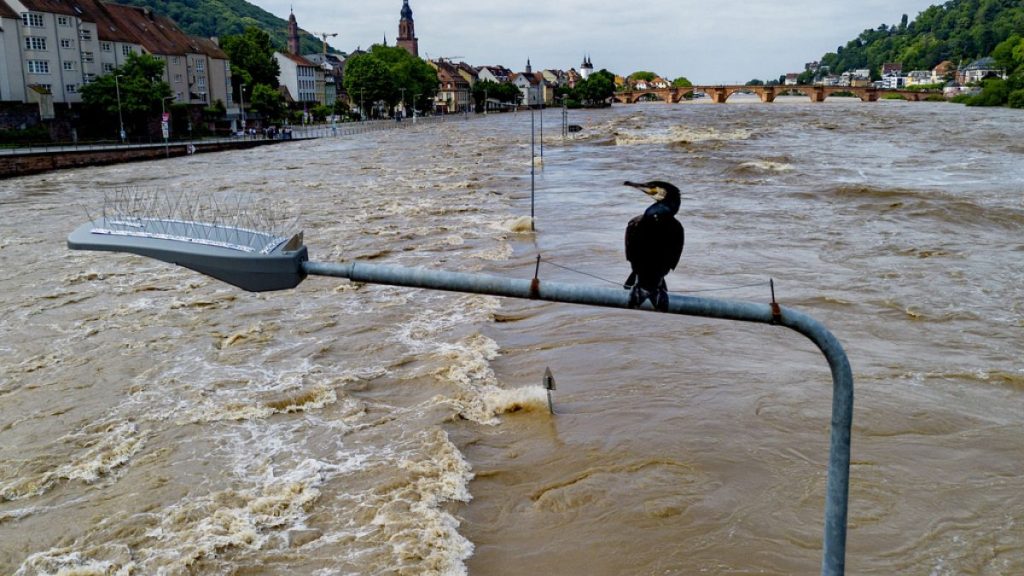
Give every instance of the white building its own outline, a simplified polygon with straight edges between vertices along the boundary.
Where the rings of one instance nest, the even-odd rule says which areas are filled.
[[[274,56],[278,63],[280,69],[278,79],[279,84],[287,89],[292,100],[296,102],[317,103],[322,104],[324,77],[322,68],[304,57],[298,55],[279,52],[275,52]]]

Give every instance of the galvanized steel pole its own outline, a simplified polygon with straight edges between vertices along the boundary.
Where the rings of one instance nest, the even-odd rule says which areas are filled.
[[[843,576],[845,569],[845,549],[846,543],[853,394],[853,377],[848,359],[840,343],[826,327],[813,318],[795,310],[775,305],[687,296],[671,295],[668,312],[674,314],[779,325],[803,334],[819,348],[826,358],[832,374],[833,392],[829,458],[826,493],[822,570],[823,576]],[[352,281],[470,293],[627,309],[629,305],[629,292],[624,290],[477,274],[460,273],[357,262],[335,264],[306,261],[302,266],[306,274],[346,278]]]

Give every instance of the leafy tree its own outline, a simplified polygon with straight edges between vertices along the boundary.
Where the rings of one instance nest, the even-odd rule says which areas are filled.
[[[490,100],[498,100],[499,102],[517,104],[521,96],[521,92],[514,84],[508,83],[498,83],[488,80],[476,82],[472,89],[472,94],[475,105],[475,109],[478,113],[483,110],[485,97]],[[556,98],[566,93],[569,89],[556,89]]]
[[[228,54],[231,64],[233,87],[237,99],[241,83],[251,87],[261,84],[272,88],[277,86],[280,69],[274,55],[275,47],[270,37],[266,32],[254,27],[248,27],[243,34],[225,37],[221,43],[222,49]]]
[[[120,126],[117,122],[119,115],[124,119],[125,129],[128,134],[143,134],[155,114],[159,114],[163,100],[172,96],[171,87],[161,79],[165,62],[149,54],[137,54],[131,53],[122,66],[82,87],[81,92],[83,103],[87,109],[95,115],[93,119],[103,125],[111,125]]]
[[[629,75],[628,79],[635,81],[650,81],[654,80],[657,76],[654,72],[648,71],[637,71]]]
[[[393,108],[404,97],[418,109],[437,93],[438,83],[436,71],[424,61],[413,56],[403,48],[374,45],[369,52],[352,57],[346,63],[344,85],[351,101],[362,108],[364,115],[375,102],[382,101]]]
[[[765,83],[761,80],[757,79],[753,79],[745,83],[746,86],[763,86],[764,84]]]
[[[283,118],[286,110],[284,101],[279,91],[265,84],[256,84],[252,92],[251,98],[248,102],[250,109],[261,114],[267,122],[273,122]]]
[[[585,105],[596,106],[604,105],[608,99],[614,95],[615,89],[614,75],[605,69],[601,70],[592,74],[585,80],[576,85],[575,91],[578,101]]]
[[[685,77],[678,77],[672,81],[671,85],[674,87],[690,87],[694,84]]]
[[[353,104],[359,107],[364,116],[374,103],[381,100],[388,102],[395,101],[397,90],[394,80],[390,74],[387,66],[370,52],[351,57],[346,63],[344,81],[345,88]]]

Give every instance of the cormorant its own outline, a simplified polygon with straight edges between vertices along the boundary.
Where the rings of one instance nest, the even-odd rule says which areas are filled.
[[[630,220],[625,231],[625,254],[633,269],[623,287],[631,290],[629,302],[630,307],[639,307],[647,298],[656,310],[667,311],[669,301],[667,287],[664,279],[668,272],[676,267],[680,259],[684,243],[684,228],[675,217],[680,207],[680,192],[674,185],[661,181],[638,183],[627,181],[623,185],[637,188],[654,198],[655,202],[641,215]]]

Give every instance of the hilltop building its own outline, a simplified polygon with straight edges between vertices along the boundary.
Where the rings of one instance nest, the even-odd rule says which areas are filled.
[[[418,39],[415,34],[413,14],[410,6],[408,0],[403,0],[403,6],[401,10],[401,16],[399,24],[399,30],[397,42],[397,46],[405,49],[414,56],[418,57]]]

